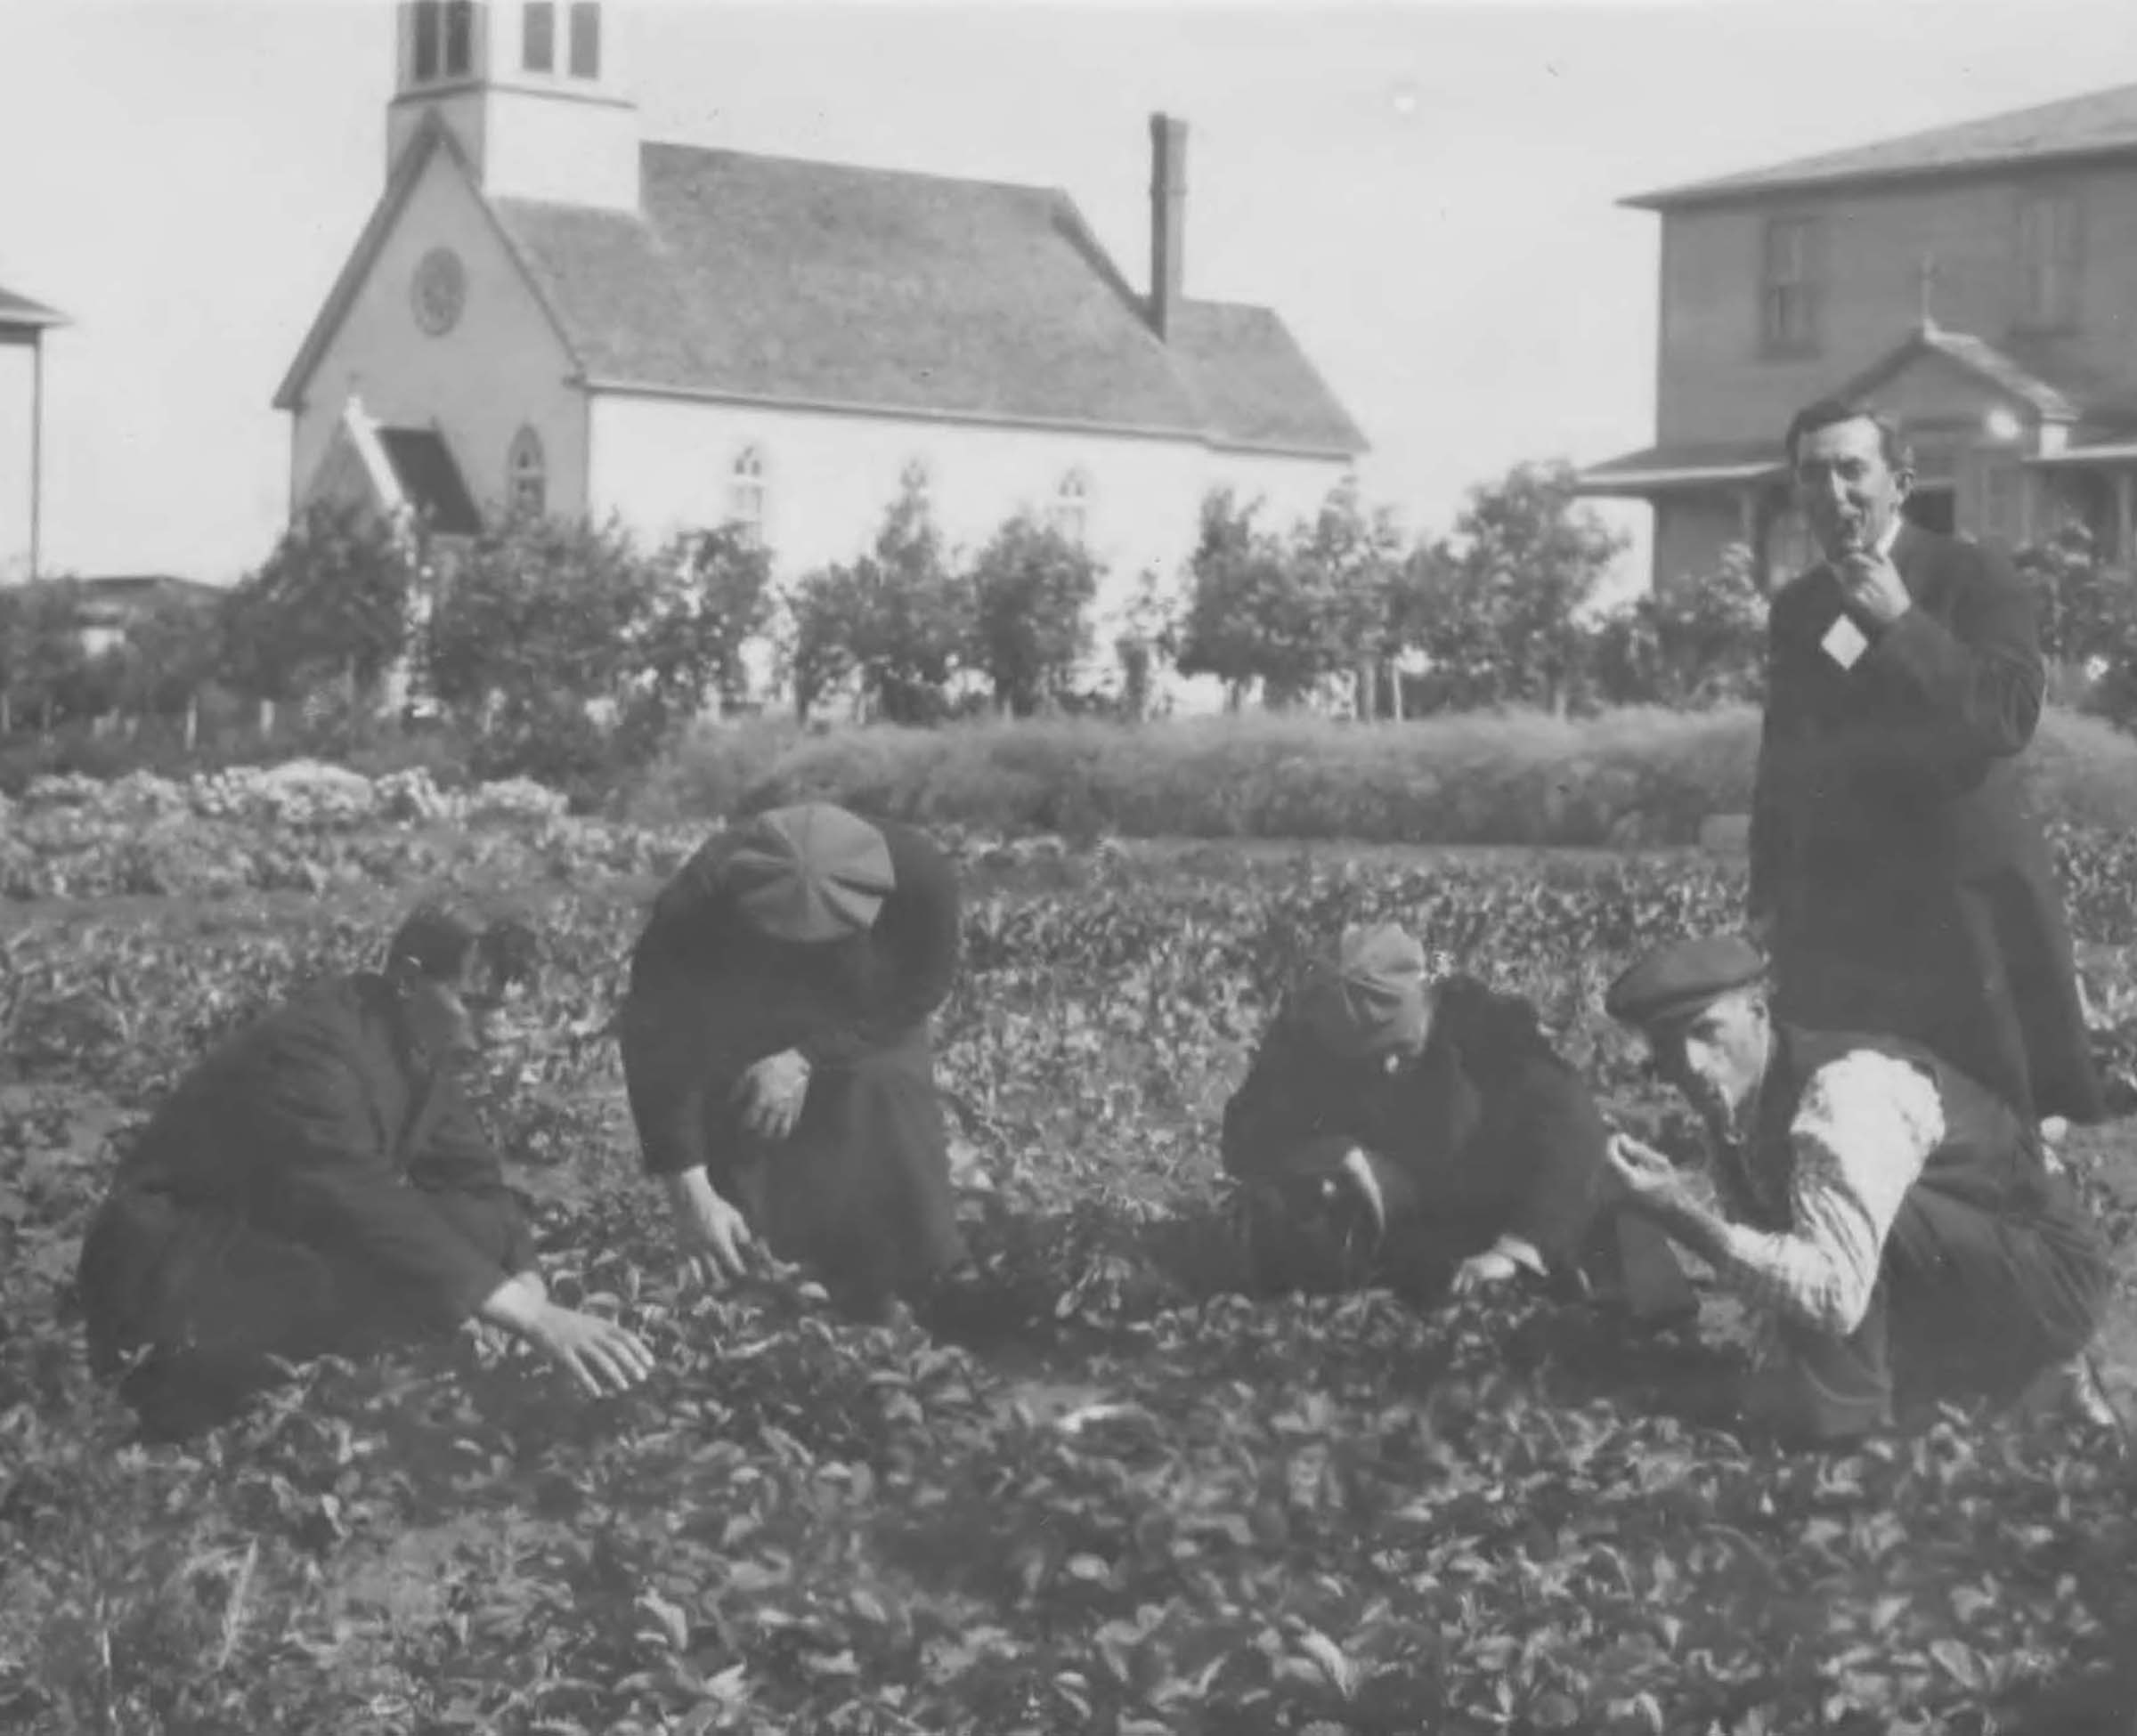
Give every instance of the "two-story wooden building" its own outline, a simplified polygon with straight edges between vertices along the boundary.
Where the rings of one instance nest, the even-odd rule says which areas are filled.
[[[1584,493],[1643,499],[1654,507],[1654,581],[1658,585],[1713,571],[1727,544],[1748,543],[1762,574],[1782,580],[1808,563],[1808,539],[1789,497],[1781,437],[1794,410],[1826,394],[1861,395],[1898,417],[1913,441],[1919,475],[1913,515],[1929,525],[2019,546],[2079,518],[2114,558],[2131,558],[2137,481],[2137,85],[1629,199],[1624,204],[1662,216],[1656,443],[1584,471]]]

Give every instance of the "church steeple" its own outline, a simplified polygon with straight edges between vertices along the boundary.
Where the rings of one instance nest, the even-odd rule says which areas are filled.
[[[635,105],[622,93],[615,45],[598,0],[398,0],[394,95],[388,111],[388,175],[428,113],[438,114],[472,163],[483,191],[493,195],[622,210],[638,208],[639,144]]]

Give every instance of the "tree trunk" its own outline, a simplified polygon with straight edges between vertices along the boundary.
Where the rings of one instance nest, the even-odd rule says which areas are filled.
[[[271,738],[274,730],[276,709],[274,701],[270,698],[262,698],[257,704],[256,721],[258,732],[263,739]]]
[[[183,726],[183,742],[185,751],[190,755],[196,751],[199,731],[199,702],[197,694],[189,694],[184,712]]]
[[[0,737],[12,733],[13,724],[11,696],[4,690],[0,690]]]

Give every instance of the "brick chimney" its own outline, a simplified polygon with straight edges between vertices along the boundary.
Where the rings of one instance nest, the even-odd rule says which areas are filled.
[[[1158,113],[1151,117],[1152,170],[1150,191],[1151,223],[1151,284],[1150,296],[1150,322],[1161,340],[1169,339],[1177,320],[1182,297],[1184,229],[1186,191],[1185,170],[1187,123]]]

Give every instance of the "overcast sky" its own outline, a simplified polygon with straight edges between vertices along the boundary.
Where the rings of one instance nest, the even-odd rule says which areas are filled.
[[[1648,4],[833,4],[825,1],[612,4],[647,137],[1066,188],[1134,282],[1148,273],[1148,115],[1161,109],[1189,121],[1188,293],[1277,307],[1374,441],[1365,483],[1413,528],[1444,526],[1468,487],[1531,457],[1593,461],[1652,439],[1657,218],[1614,204],[1638,191],[2137,79],[2129,0],[1649,0]],[[269,400],[383,185],[383,110],[391,92],[391,0],[0,0],[0,284],[62,308],[75,322],[48,340],[45,551],[48,570],[174,572],[226,581],[265,554],[286,505],[288,427]],[[0,349],[0,548],[19,545],[28,396],[21,353]]]

